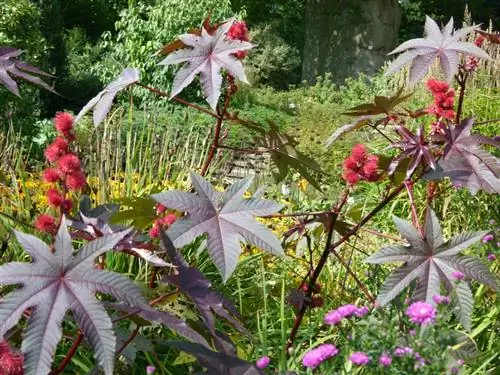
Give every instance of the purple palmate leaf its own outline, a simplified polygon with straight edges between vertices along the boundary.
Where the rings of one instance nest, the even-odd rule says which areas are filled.
[[[52,87],[45,82],[38,76],[53,77],[53,76],[35,67],[17,59],[22,53],[22,51],[11,47],[4,47],[0,47],[0,83],[17,96],[20,96],[18,86],[15,80],[11,76],[21,79],[42,87],[47,90],[57,94]]]
[[[116,79],[109,84],[85,105],[78,114],[74,122],[78,122],[89,111],[94,107],[93,116],[93,121],[95,126],[102,122],[111,108],[114,98],[118,93],[139,80],[139,70],[135,68],[126,68]]]
[[[172,262],[176,267],[175,273],[170,275],[165,276],[163,280],[175,286],[191,300],[200,312],[204,323],[214,338],[217,338],[215,327],[215,314],[223,318],[234,327],[245,334],[247,332],[239,320],[240,316],[236,308],[220,294],[212,290],[210,281],[198,270],[194,267],[189,266],[165,232],[161,230],[160,235],[161,241]]]
[[[115,246],[129,232],[125,231],[105,236],[88,243],[75,252],[63,218],[55,240],[54,252],[42,241],[36,237],[19,232],[14,232],[19,242],[32,259],[32,263],[12,262],[0,266],[0,285],[22,285],[0,300],[0,338],[17,323],[26,309],[32,308],[22,343],[22,349],[24,356],[24,370],[27,375],[49,374],[56,347],[62,336],[61,324],[67,311],[71,310],[74,319],[84,334],[87,341],[94,352],[97,362],[107,375],[113,374],[116,341],[111,321],[103,305],[95,296],[96,292],[105,293],[130,306],[140,308],[150,308],[142,295],[139,287],[126,277],[117,273],[97,269],[94,264],[95,258],[103,254]]]
[[[254,198],[243,199],[243,195],[252,182],[251,178],[239,181],[232,185],[223,193],[215,190],[210,183],[197,174],[191,173],[191,181],[197,194],[193,194],[179,191],[170,191],[152,195],[153,199],[166,207],[188,212],[187,216],[178,220],[168,228],[167,233],[177,248],[185,246],[204,233],[208,233],[207,242],[208,252],[222,275],[225,282],[230,276],[236,267],[241,250],[240,241],[246,241],[274,254],[285,255],[280,242],[271,231],[255,220],[254,216],[265,216],[279,211],[283,206],[272,201]]]
[[[459,255],[463,250],[480,241],[487,231],[460,234],[445,242],[442,237],[441,227],[434,212],[428,208],[425,227],[425,237],[422,237],[417,229],[407,222],[396,217],[392,218],[398,230],[408,242],[410,246],[393,245],[384,247],[364,261],[369,263],[378,264],[390,262],[405,262],[402,266],[389,275],[382,286],[377,299],[381,305],[385,305],[402,292],[413,280],[418,279],[418,284],[414,294],[415,299],[435,304],[432,297],[440,293],[440,287],[442,282],[448,291],[453,290],[455,285],[453,275],[454,271],[460,271],[467,277],[478,281],[498,290],[499,286],[497,279],[480,260],[474,257]],[[470,329],[470,314],[464,314],[464,310],[469,313],[472,302],[472,294],[467,284],[463,283],[456,291],[458,299],[458,308],[455,312],[461,323],[465,328]]]
[[[198,73],[200,74],[203,92],[211,108],[216,109],[217,103],[220,96],[222,82],[221,69],[227,70],[230,74],[244,82],[248,82],[242,64],[234,55],[238,51],[248,50],[254,47],[254,45],[245,41],[231,40],[227,39],[226,35],[235,20],[232,20],[219,26],[212,36],[203,26],[201,31],[201,35],[191,34],[185,34],[178,37],[184,44],[191,48],[184,48],[177,50],[169,55],[158,64],[165,65],[184,63],[182,67],[177,73],[174,79],[171,94],[171,98],[177,95],[186,87],[190,84]]]
[[[396,170],[401,161],[410,158],[410,162],[407,169],[406,178],[409,179],[417,167],[424,162],[428,166],[434,169],[436,165],[435,159],[429,143],[425,138],[424,126],[420,126],[416,134],[404,126],[396,125],[395,130],[400,136],[402,140],[392,144],[392,147],[399,148],[402,152],[397,156],[393,160],[389,166],[388,171],[389,174],[393,174]]]
[[[423,177],[429,180],[441,179],[444,177],[449,177],[455,187],[462,187],[466,186],[473,195],[480,190],[492,193],[500,193],[500,163],[498,158],[490,154],[480,146],[484,144],[498,148],[500,147],[500,142],[488,137],[478,134],[471,134],[471,130],[474,124],[473,118],[467,118],[455,127],[446,129],[445,135],[439,139],[445,141],[445,148],[443,157],[438,161],[436,170],[426,173]]]
[[[435,21],[426,15],[425,30],[425,38],[412,39],[403,43],[388,54],[394,54],[406,51],[393,61],[386,71],[387,75],[394,73],[402,68],[406,64],[411,63],[410,70],[410,83],[414,83],[423,78],[436,59],[439,58],[440,66],[449,83],[457,71],[459,63],[459,53],[476,56],[480,58],[490,59],[487,53],[472,43],[460,41],[471,32],[477,29],[479,26],[466,27],[453,32],[453,18],[451,18],[447,25],[441,30]]]

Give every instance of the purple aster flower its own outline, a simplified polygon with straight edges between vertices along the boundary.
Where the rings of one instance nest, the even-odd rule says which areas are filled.
[[[459,370],[457,367],[453,367],[450,369],[450,373],[454,375],[457,374],[458,374]]]
[[[347,305],[340,306],[337,310],[343,317],[347,318],[354,314],[358,309],[358,307],[352,304],[345,304]]]
[[[392,358],[390,356],[385,353],[379,357],[379,362],[378,360],[379,365],[384,366],[390,366],[392,362]]]
[[[449,304],[451,301],[450,297],[446,296],[438,295],[434,295],[432,298],[435,303],[438,304]]]
[[[151,375],[149,374],[154,374],[156,370],[155,366],[152,366],[150,365],[146,367],[146,374]]]
[[[314,369],[327,359],[332,357],[339,353],[337,347],[331,344],[324,344],[307,352],[304,356],[302,360],[303,365],[312,369]]]
[[[493,225],[497,222],[493,219],[492,219],[488,221],[490,222],[488,223],[491,225]]]
[[[397,347],[394,351],[394,355],[398,356],[399,357],[405,356],[405,355],[413,353],[413,349],[409,347]]]
[[[487,257],[488,260],[491,261],[495,261],[496,259],[496,255],[494,253],[490,253]]]
[[[455,280],[459,281],[462,280],[465,276],[462,272],[458,271],[454,271],[453,273],[452,271],[452,276]]]
[[[369,308],[365,306],[358,308],[354,313],[357,317],[361,317],[360,318],[364,316],[369,312]]]
[[[494,238],[493,234],[489,234],[485,235],[482,239],[482,242],[485,243],[486,243],[493,240]]]
[[[457,365],[460,366],[461,366],[466,362],[462,359],[458,359],[457,361]]]
[[[411,329],[410,328],[409,333],[411,336],[415,336],[416,334],[416,333],[415,329]]]
[[[324,320],[325,323],[331,325],[335,325],[339,323],[343,318],[344,316],[341,314],[336,310],[332,310],[325,315]]]
[[[410,305],[405,312],[412,322],[421,325],[425,325],[434,321],[436,316],[436,311],[434,307],[430,304],[425,302],[418,301]]]
[[[263,369],[267,367],[268,366],[270,362],[270,358],[267,356],[263,356],[256,361],[256,365],[259,369]]]
[[[364,365],[369,363],[370,361],[369,356],[362,352],[355,352],[350,355],[349,359],[353,364],[360,365]]]

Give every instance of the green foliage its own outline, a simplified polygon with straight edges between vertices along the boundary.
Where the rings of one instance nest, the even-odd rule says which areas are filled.
[[[259,47],[249,53],[248,59],[245,70],[249,79],[252,84],[262,84],[270,86],[276,89],[287,89],[290,84],[298,82],[300,77],[300,71],[301,60],[299,50],[295,47],[290,45],[281,37],[273,26],[268,24],[262,25],[250,31],[251,41]]]

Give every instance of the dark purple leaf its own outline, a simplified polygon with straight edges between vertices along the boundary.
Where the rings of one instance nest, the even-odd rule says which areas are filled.
[[[279,255],[284,255],[280,242],[271,231],[255,220],[254,216],[265,216],[279,211],[283,206],[267,200],[252,198],[243,200],[243,196],[253,180],[247,179],[239,181],[230,186],[225,192],[216,191],[207,181],[198,175],[191,173],[191,181],[197,194],[193,194],[179,191],[170,191],[152,195],[152,198],[166,207],[189,212],[187,216],[178,220],[168,228],[167,233],[172,240],[175,246],[179,248],[188,244],[202,234],[207,233],[207,247],[210,255],[226,282],[236,267],[241,250],[240,241],[244,240],[272,253]]]
[[[226,354],[212,351],[200,345],[184,342],[168,341],[167,345],[178,349],[188,353],[196,357],[201,365],[208,370],[207,374],[216,375],[260,375],[264,373],[254,365],[235,356],[230,356]]]
[[[377,300],[381,305],[385,305],[397,296],[414,280],[418,279],[417,288],[414,293],[414,298],[435,304],[431,297],[440,293],[441,282],[450,292],[454,284],[453,272],[458,271],[462,272],[469,278],[474,279],[491,287],[497,291],[500,287],[495,276],[491,274],[486,266],[477,258],[459,255],[463,250],[480,241],[487,231],[460,234],[445,242],[442,237],[441,227],[433,211],[429,208],[425,227],[426,237],[422,238],[418,230],[409,223],[397,218],[393,218],[396,226],[403,237],[409,242],[409,246],[392,245],[383,248],[369,257],[365,261],[369,263],[378,264],[389,262],[405,262],[402,266],[389,275],[380,290]],[[464,327],[470,329],[469,306],[472,302],[465,298],[468,294],[461,289],[456,291],[458,296],[458,309],[455,313]]]
[[[96,292],[108,294],[134,308],[148,308],[147,302],[142,295],[139,287],[121,274],[97,269],[94,264],[95,258],[110,250],[126,235],[126,231],[102,237],[85,245],[75,253],[63,218],[55,240],[54,252],[41,240],[31,235],[16,232],[17,239],[24,249],[32,258],[32,263],[14,262],[0,266],[0,284],[5,285],[18,285],[23,286],[7,294],[0,302],[0,338],[16,324],[26,309],[32,308],[22,344],[25,375],[49,374],[56,347],[62,336],[61,324],[67,311],[71,310],[74,319],[84,334],[87,341],[94,352],[98,364],[103,368],[105,373],[111,375],[113,372],[116,341],[111,321],[103,305],[95,296]]]
[[[22,79],[39,86],[56,94],[58,93],[38,76],[54,77],[53,76],[16,58],[22,54],[22,51],[11,47],[0,47],[0,84],[2,84],[10,91],[19,97],[19,89],[17,83],[11,76]]]
[[[449,177],[455,187],[468,187],[473,195],[479,190],[483,190],[490,193],[500,193],[500,163],[498,158],[485,151],[480,144],[487,144],[494,147],[500,147],[500,142],[484,136],[470,133],[474,122],[473,118],[468,118],[463,120],[460,124],[452,128],[447,128],[443,138],[446,143],[443,157],[438,162],[436,170],[425,174],[424,178],[431,180],[440,179],[444,177]]]
[[[94,107],[93,120],[95,126],[102,122],[108,113],[115,97],[118,93],[139,80],[139,70],[134,68],[126,68],[116,79],[109,84],[83,107],[75,119],[75,123],[79,121],[89,111]]]
[[[190,84],[198,73],[200,74],[203,92],[211,108],[215,110],[220,94],[222,81],[221,70],[226,69],[230,74],[244,82],[247,82],[243,67],[240,60],[235,57],[234,53],[244,50],[248,50],[254,47],[251,43],[235,40],[227,40],[226,35],[234,21],[232,20],[219,26],[212,36],[203,26],[201,31],[201,35],[191,34],[184,34],[179,37],[183,44],[191,48],[183,48],[172,53],[158,64],[165,65],[184,63],[183,67],[178,71],[174,79],[171,94],[171,98],[177,95],[186,87]]]
[[[426,15],[425,30],[425,38],[419,38],[406,41],[389,54],[394,54],[406,51],[393,61],[391,65],[387,68],[386,74],[391,74],[399,70],[406,64],[411,62],[410,73],[410,83],[414,83],[423,78],[436,59],[438,57],[440,61],[440,65],[449,83],[458,69],[459,59],[458,54],[461,53],[468,55],[472,55],[486,59],[490,59],[487,53],[472,43],[460,41],[469,33],[476,30],[478,26],[466,27],[453,32],[453,18],[451,18],[447,25],[441,30],[435,21]]]

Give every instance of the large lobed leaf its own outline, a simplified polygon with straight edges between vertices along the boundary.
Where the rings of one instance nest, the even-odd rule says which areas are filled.
[[[453,18],[451,18],[447,25],[441,30],[435,21],[426,15],[425,30],[425,38],[412,39],[403,43],[391,52],[389,54],[404,52],[394,60],[387,70],[385,74],[392,74],[399,70],[406,64],[411,63],[410,70],[410,83],[414,83],[423,78],[436,59],[439,58],[440,66],[449,83],[458,70],[459,58],[458,53],[475,56],[486,59],[490,59],[487,53],[472,43],[460,41],[469,33],[476,30],[478,26],[466,27],[453,32]]]
[[[67,310],[71,310],[74,318],[94,352],[98,363],[108,375],[113,373],[116,340],[113,331],[111,321],[101,302],[94,297],[97,292],[108,294],[130,306],[141,308],[149,306],[141,293],[140,288],[127,278],[117,273],[97,269],[94,265],[94,259],[114,247],[129,231],[125,231],[102,237],[86,244],[75,254],[64,217],[55,239],[54,252],[42,241],[36,237],[19,232],[14,232],[19,242],[32,259],[32,263],[12,262],[0,266],[0,284],[5,285],[20,285],[21,287],[6,295],[0,302],[0,338],[17,323],[26,309],[32,308],[22,344],[25,374],[49,374],[56,347],[62,336],[61,324]]]
[[[207,246],[210,255],[225,281],[230,277],[236,267],[241,250],[240,241],[245,241],[274,254],[285,255],[280,242],[264,225],[257,222],[253,217],[268,215],[279,211],[283,206],[274,202],[256,198],[243,199],[243,195],[252,182],[251,178],[236,182],[223,193],[215,190],[210,183],[197,174],[191,173],[192,184],[197,194],[193,194],[179,191],[170,191],[152,195],[152,198],[166,207],[188,212],[187,216],[176,221],[166,232],[177,248],[188,244],[200,235],[207,233]]]
[[[468,118],[463,120],[460,124],[452,128],[447,128],[444,138],[446,145],[443,157],[438,161],[436,169],[424,175],[424,178],[431,180],[440,179],[444,177],[449,177],[455,187],[468,187],[471,193],[474,194],[481,190],[491,193],[500,193],[500,163],[498,158],[485,151],[480,144],[486,144],[495,147],[500,147],[500,142],[479,134],[471,134],[471,130],[474,123],[473,118]]]
[[[244,82],[248,82],[242,64],[234,55],[237,51],[248,50],[254,47],[251,43],[235,40],[230,40],[226,38],[226,34],[234,21],[232,20],[219,26],[213,34],[205,29],[206,25],[202,26],[201,35],[193,34],[185,34],[178,37],[182,43],[191,48],[183,48],[172,53],[159,63],[161,65],[167,65],[185,63],[177,73],[174,79],[171,94],[171,98],[175,96],[191,83],[198,73],[200,74],[203,93],[211,108],[216,109],[217,103],[220,96],[222,81],[221,69],[225,69],[233,76]]]
[[[79,121],[83,116],[93,108],[93,121],[95,126],[102,122],[110,110],[116,95],[121,91],[139,81],[139,70],[135,68],[125,68],[122,72],[115,80],[110,83],[82,108],[75,119],[75,123]]]
[[[472,257],[459,255],[462,251],[481,240],[487,231],[460,234],[448,241],[444,242],[440,225],[434,212],[430,208],[426,217],[425,234],[423,238],[417,229],[407,222],[395,217],[394,221],[399,232],[408,241],[409,246],[394,245],[385,247],[369,257],[365,261],[369,263],[379,264],[389,262],[405,262],[402,266],[389,275],[380,290],[377,300],[381,305],[385,305],[397,296],[414,280],[418,280],[417,287],[414,293],[415,299],[433,303],[432,296],[440,294],[441,283],[450,291],[454,288],[457,296],[457,307],[454,312],[464,327],[470,330],[470,314],[473,302],[469,287],[463,282],[456,286],[452,274],[456,271],[460,271],[467,277],[488,285],[497,291],[499,287],[498,280],[479,259]]]
[[[10,47],[0,46],[0,84],[16,95],[20,97],[18,85],[11,76],[18,78],[42,87],[47,90],[57,94],[52,87],[51,87],[38,76],[53,77],[53,76],[37,68],[22,61],[18,60],[18,58],[23,52],[20,50]]]

